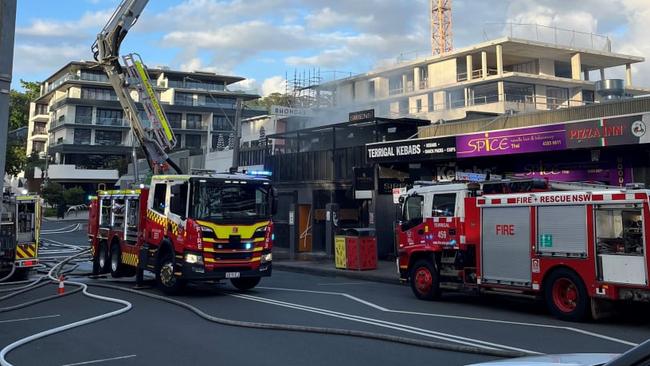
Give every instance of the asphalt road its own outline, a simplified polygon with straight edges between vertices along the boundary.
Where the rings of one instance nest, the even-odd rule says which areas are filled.
[[[408,287],[403,286],[275,271],[272,277],[264,279],[258,288],[245,293],[236,292],[230,285],[195,285],[175,299],[192,305],[213,316],[236,320],[360,330],[453,344],[544,353],[589,352],[622,352],[650,337],[650,318],[646,307],[631,307],[621,316],[605,321],[581,324],[561,322],[548,315],[543,306],[532,302],[498,298],[482,298],[460,295],[447,296],[439,303],[416,300]],[[486,356],[422,348],[381,341],[340,336],[242,328],[211,323],[178,306],[139,295],[91,286],[90,292],[128,301],[134,307],[124,314],[31,342],[9,353],[7,360],[16,365],[196,365],[217,364],[250,365],[304,364],[315,365],[349,365],[356,364],[394,365],[424,363],[439,365],[459,365],[496,359]],[[122,305],[89,298],[78,293],[18,310],[0,312],[0,347],[41,331],[119,309]],[[43,252],[50,257],[66,255],[74,249],[60,244],[88,245],[84,230],[60,230],[75,223],[45,223]],[[57,286],[50,285],[0,301],[0,309],[54,294]],[[130,279],[114,281],[108,278],[98,280],[79,279],[85,281],[98,281],[130,288],[133,284]],[[160,294],[155,288],[143,291]],[[90,266],[84,265],[78,271],[86,271]],[[1,297],[9,292],[0,292]]]

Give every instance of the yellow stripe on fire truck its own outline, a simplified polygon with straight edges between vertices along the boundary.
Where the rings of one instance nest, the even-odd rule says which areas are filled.
[[[156,223],[164,227],[165,226],[169,223],[171,227],[172,234],[177,235],[179,234],[180,229],[179,224],[175,222],[168,219],[167,217],[163,216],[152,210],[147,210],[147,218]]]
[[[137,266],[139,261],[138,255],[130,253],[124,251],[121,255],[123,263],[129,265],[133,266]]]
[[[34,258],[36,255],[37,250],[35,244],[19,244],[16,248],[16,258],[19,259]]]

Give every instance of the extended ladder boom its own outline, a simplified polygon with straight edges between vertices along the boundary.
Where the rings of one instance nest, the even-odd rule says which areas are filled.
[[[147,71],[140,57],[135,54],[128,54],[123,57],[126,66],[124,69],[119,61],[119,51],[121,43],[130,29],[135,23],[149,0],[123,0],[100,33],[92,47],[95,59],[104,69],[112,86],[125,113],[126,118],[130,121],[134,135],[138,140],[153,171],[155,170],[152,162],[158,164],[169,163],[178,173],[182,173],[179,167],[171,160],[167,154],[176,144],[176,139],[149,79]],[[146,126],[140,118],[136,104],[130,94],[130,86],[134,86],[138,92],[146,114],[151,123]]]

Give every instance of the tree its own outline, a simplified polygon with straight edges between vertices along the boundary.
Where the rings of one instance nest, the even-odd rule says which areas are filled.
[[[27,158],[24,166],[25,174],[25,178],[32,179],[36,178],[35,176],[35,168],[39,168],[41,172],[41,176],[37,178],[42,178],[43,178],[43,174],[45,170],[46,160],[39,155],[39,153],[33,151],[31,155]]]
[[[246,103],[247,106],[261,106],[265,107],[269,112],[272,105],[289,106],[294,105],[295,99],[293,96],[287,94],[283,94],[276,92],[268,95],[268,96],[255,100]]]
[[[72,188],[64,190],[63,195],[64,200],[66,204],[70,206],[83,204],[85,201],[85,191],[81,188],[77,186],[77,187]]]
[[[58,183],[54,182],[47,182],[42,189],[42,194],[43,198],[48,205],[52,206],[60,204],[64,199],[63,195],[64,191],[63,186]]]
[[[18,175],[23,169],[26,163],[27,158],[24,145],[22,141],[18,141],[10,142],[8,140],[6,154],[5,173],[9,175],[14,176]]]
[[[30,103],[38,97],[40,93],[40,82],[29,82],[21,79],[20,81],[21,85],[24,90],[23,92],[12,90],[10,91],[9,106],[9,130],[14,130],[28,125],[29,115],[29,109]]]

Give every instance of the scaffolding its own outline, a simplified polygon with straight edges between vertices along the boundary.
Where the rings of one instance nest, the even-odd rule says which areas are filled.
[[[287,72],[285,75],[285,95],[290,96],[291,107],[302,108],[312,108],[318,105],[319,92],[317,88],[321,83],[322,80],[320,70],[319,68],[309,68],[311,69],[301,70],[294,69],[292,78]]]

